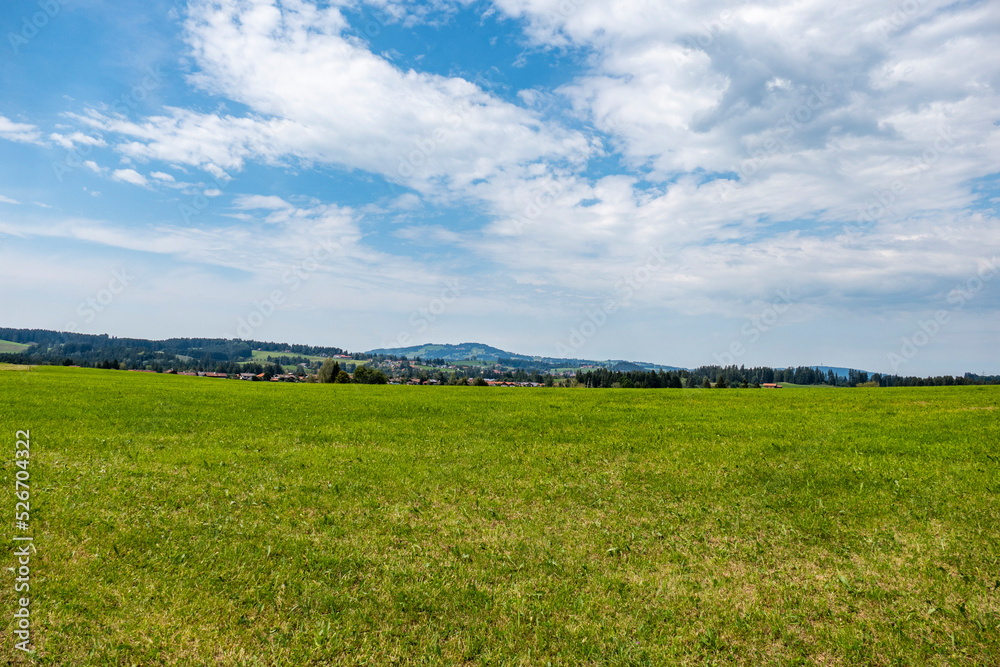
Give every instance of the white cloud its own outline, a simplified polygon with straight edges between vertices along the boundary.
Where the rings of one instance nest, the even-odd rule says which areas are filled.
[[[205,215],[207,229],[168,230],[138,240],[100,232],[111,243],[167,248],[188,259],[256,272],[276,270],[303,250],[295,244],[327,223],[351,239],[346,271],[383,271],[404,286],[398,289],[332,269],[339,279],[384,302],[405,298],[450,251],[469,259],[475,293],[531,311],[575,313],[605,297],[658,247],[669,261],[632,298],[638,308],[719,317],[756,313],[780,288],[796,287],[802,317],[830,317],[871,308],[905,309],[944,298],[971,260],[1000,242],[991,212],[977,213],[977,179],[1000,172],[1000,62],[987,58],[1000,31],[1000,4],[948,4],[940,0],[922,0],[914,13],[876,3],[817,1],[667,3],[660,0],[494,0],[495,7],[527,29],[526,74],[540,49],[560,62],[574,61],[576,76],[558,87],[511,91],[512,104],[461,78],[400,68],[403,56],[378,56],[350,32],[339,2],[198,0],[190,5],[183,36],[191,48],[190,82],[212,102],[127,118],[92,111],[72,116],[87,132],[50,135],[59,144],[101,133],[130,164],[163,163],[177,174],[196,166],[218,182],[181,184],[160,170],[149,174],[164,189],[220,195],[234,173],[253,163],[301,173],[326,164],[380,175],[417,193],[387,195],[351,211],[291,196],[245,194]],[[437,2],[428,5],[378,0],[390,20],[405,25],[448,17],[459,3]],[[419,261],[376,253],[362,244],[361,227],[388,245],[407,240]],[[479,230],[446,206],[471,203],[487,221]],[[36,127],[7,123],[7,133],[42,140]],[[125,168],[112,177],[145,186],[145,176]]]
[[[592,151],[584,135],[544,122],[531,112],[498,99],[464,79],[402,70],[344,34],[347,24],[337,7],[319,8],[307,3],[237,2],[230,0],[221,3],[193,2],[185,28],[199,71],[190,80],[203,90],[246,104],[254,113],[245,117],[201,113],[173,108],[165,115],[134,121],[93,112],[78,119],[96,128],[131,138],[116,145],[128,157],[139,160],[158,160],[238,171],[248,159],[272,163],[293,160],[334,164],[370,171],[425,191],[446,195],[480,180],[543,158],[582,160]]]
[[[283,199],[277,196],[251,195],[241,195],[235,198],[233,204],[236,208],[244,210],[263,209],[276,210],[281,209],[292,208],[292,205]]]
[[[25,143],[34,143],[38,144],[42,143],[42,133],[35,125],[14,122],[4,116],[0,115],[0,139],[4,139],[9,141]]]
[[[440,226],[417,226],[413,227],[406,227],[397,231],[395,235],[399,238],[415,242],[423,245],[460,244],[464,241],[463,237],[459,234]]]
[[[413,211],[419,209],[422,204],[419,196],[412,193],[408,193],[398,197],[390,203],[390,208],[406,211]]]
[[[75,132],[68,136],[57,133],[51,133],[48,138],[58,145],[68,150],[73,150],[76,145],[90,146],[90,147],[107,145],[104,139],[99,137],[93,137],[80,132]]]
[[[787,2],[761,6],[755,3],[683,5],[646,1],[495,0],[508,14],[528,19],[532,36],[544,45],[575,44],[596,50],[595,67],[562,89],[583,115],[612,137],[612,145],[637,167],[652,166],[654,178],[669,180],[679,172],[739,172],[743,180],[765,179],[776,173],[826,174],[828,188],[843,192],[844,180],[864,190],[871,178],[857,169],[859,159],[876,168],[885,157],[921,155],[927,147],[927,137],[944,125],[965,127],[963,159],[981,171],[984,161],[1000,166],[990,146],[997,143],[997,132],[977,114],[1000,103],[994,81],[1000,68],[975,56],[995,40],[1000,10],[983,3],[943,12],[944,0],[916,3],[913,10],[868,3]],[[900,113],[909,117],[908,128],[893,122]]]
[[[364,296],[375,291],[406,303],[417,294],[444,282],[443,272],[408,259],[374,251],[363,244],[356,214],[352,210],[330,205],[317,204],[300,207],[293,206],[276,211],[261,208],[262,215],[248,214],[236,225],[216,225],[204,229],[169,226],[145,228],[90,219],[61,219],[35,222],[8,223],[0,218],[0,234],[9,230],[25,237],[40,239],[57,238],[106,246],[100,254],[124,250],[178,258],[204,269],[222,268],[243,273],[260,287],[262,296],[281,288],[289,297],[301,287],[325,286],[312,297],[328,298],[333,295],[343,303],[349,302],[371,310],[381,307]],[[305,298],[305,288],[296,299]]]
[[[794,272],[838,258],[832,270],[810,275],[831,309],[848,302],[837,296],[855,288],[866,295],[891,295],[897,277],[926,274],[930,283],[949,272],[932,267],[953,266],[993,238],[987,222],[964,211],[979,197],[968,184],[977,178],[1000,171],[1000,129],[994,124],[1000,104],[1000,63],[974,56],[988,51],[1000,32],[1000,7],[984,3],[958,6],[938,0],[921,2],[916,14],[899,16],[899,8],[869,3],[787,2],[770,5],[671,4],[652,0],[495,0],[509,16],[527,19],[529,36],[542,47],[583,47],[593,54],[588,70],[560,89],[581,116],[607,136],[607,153],[621,155],[632,174],[587,180],[571,173],[517,179],[493,178],[476,189],[491,206],[497,220],[487,228],[479,251],[513,269],[526,263],[540,267],[533,276],[555,289],[600,290],[631,269],[644,247],[663,244],[686,273],[673,290],[648,289],[649,298],[687,310],[730,311],[737,296],[745,302],[771,290],[774,275],[794,285]],[[868,214],[858,249],[835,238]],[[902,224],[922,231],[917,237],[892,231]],[[872,279],[862,287],[850,283],[855,271]],[[728,279],[733,265],[745,279]],[[966,242],[941,245],[950,235]],[[738,180],[711,180],[720,172]]]
[[[14,199],[7,197],[3,195],[0,195],[0,203],[3,203],[19,205],[21,203]]]
[[[112,174],[112,178],[115,180],[143,187],[148,187],[148,180],[142,175],[133,169],[117,169]]]
[[[225,174],[224,169],[239,170],[249,156],[264,159],[276,157],[265,142],[273,130],[272,123],[252,119],[204,114],[177,108],[167,108],[168,116],[154,116],[141,121],[133,121],[117,116],[105,116],[93,110],[84,115],[70,115],[75,119],[93,128],[131,138],[116,144],[115,148],[130,158],[143,161],[154,159],[181,164],[197,166],[219,177]]]

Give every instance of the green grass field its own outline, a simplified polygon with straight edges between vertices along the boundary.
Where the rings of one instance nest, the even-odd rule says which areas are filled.
[[[30,345],[1,340],[0,341],[0,353],[14,353],[14,354],[22,352],[28,349]]]
[[[251,383],[112,371],[38,367],[0,371],[5,565],[14,566],[14,431],[31,429],[31,519],[37,552],[31,559],[31,622],[38,653],[28,658],[13,648],[13,577],[0,583],[0,663],[53,665],[916,665],[997,664],[1000,653],[1000,386],[829,391],[508,389]]]

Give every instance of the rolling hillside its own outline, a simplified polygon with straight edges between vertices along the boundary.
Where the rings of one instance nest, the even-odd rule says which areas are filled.
[[[521,355],[480,343],[464,343],[459,345],[447,344],[429,344],[399,348],[382,348],[369,351],[368,354],[374,355],[381,354],[405,357],[411,359],[419,357],[423,359],[439,358],[448,361],[458,361],[476,358],[480,360],[495,361],[500,358],[530,361],[536,357]]]
[[[0,353],[12,353],[14,354],[26,351],[31,345],[2,340],[0,340]]]

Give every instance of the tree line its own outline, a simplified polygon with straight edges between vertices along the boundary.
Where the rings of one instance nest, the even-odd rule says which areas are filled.
[[[760,387],[765,384],[787,383],[805,385],[823,385],[839,387],[869,386],[874,387],[929,386],[945,386],[975,384],[1000,384],[1000,376],[981,376],[970,373],[960,376],[951,375],[926,377],[890,375],[849,369],[846,376],[838,375],[831,368],[824,372],[818,368],[800,367],[777,369],[769,367],[703,366],[694,370],[664,371],[618,371],[605,368],[595,369],[576,374],[576,382],[581,386],[592,388],[703,388]]]
[[[357,366],[354,371],[353,377],[340,367],[340,363],[328,357],[322,364],[315,376],[308,376],[313,382],[343,384],[353,383],[364,384],[387,384],[388,379],[382,370],[371,368],[365,365]]]
[[[336,347],[324,347],[235,339],[197,338],[173,338],[159,341],[116,337],[105,334],[85,334],[35,329],[0,328],[0,340],[31,345],[29,349],[19,354],[17,363],[46,364],[63,364],[68,358],[73,365],[93,366],[117,359],[128,368],[143,368],[157,364],[178,370],[200,370],[213,371],[218,363],[252,361],[254,349],[287,353],[281,360],[288,365],[306,362],[308,356],[331,356],[345,353],[343,349]]]

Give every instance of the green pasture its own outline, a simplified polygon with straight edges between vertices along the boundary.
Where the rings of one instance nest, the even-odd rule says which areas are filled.
[[[14,354],[22,352],[28,349],[31,345],[1,340],[0,341],[0,353],[12,353]]]
[[[306,355],[293,353],[270,351],[254,350],[252,352],[251,361],[262,363],[269,363],[267,359],[270,356],[276,363],[281,357],[296,358],[304,358],[308,359],[310,363],[319,361],[322,362],[326,357],[315,355]],[[342,363],[345,360],[337,360]]]
[[[1000,653],[1000,386],[822,391],[517,389],[258,383],[74,368],[0,369],[0,402],[5,568],[14,567],[15,431],[30,430],[31,532],[37,550],[31,558],[30,602],[33,655],[13,649],[14,580],[10,571],[0,585],[0,663],[57,665],[991,665]]]

